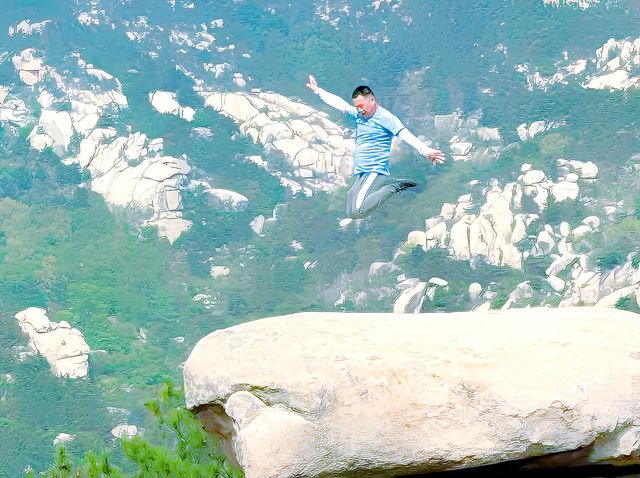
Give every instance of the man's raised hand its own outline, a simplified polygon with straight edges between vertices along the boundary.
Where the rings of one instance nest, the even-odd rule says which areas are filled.
[[[443,164],[445,161],[445,155],[442,151],[436,150],[427,155],[429,159],[434,165],[437,164]]]
[[[318,87],[317,82],[314,76],[313,75],[309,75],[309,80],[307,84],[305,85],[309,88],[315,93],[317,92]]]
[[[445,155],[442,151],[434,149],[430,147],[423,143],[420,143],[418,150],[419,154],[426,157],[434,164],[443,164],[445,161]]]

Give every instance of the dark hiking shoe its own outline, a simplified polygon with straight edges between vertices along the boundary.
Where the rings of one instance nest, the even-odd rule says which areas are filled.
[[[396,180],[394,183],[394,187],[395,187],[397,192],[398,192],[417,186],[417,183],[407,180]]]

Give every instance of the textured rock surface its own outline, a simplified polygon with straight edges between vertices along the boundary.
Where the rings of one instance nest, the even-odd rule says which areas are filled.
[[[196,408],[207,428],[220,434],[249,477],[334,476],[352,471],[390,473],[426,472],[496,463],[584,448],[578,463],[609,462],[632,456],[625,464],[636,463],[640,439],[640,318],[631,312],[585,307],[554,309],[526,309],[465,313],[404,315],[378,314],[305,313],[254,321],[212,333],[198,343],[185,363],[184,374],[187,407]]]

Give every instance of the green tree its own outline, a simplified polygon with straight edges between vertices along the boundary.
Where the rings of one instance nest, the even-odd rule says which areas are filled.
[[[26,472],[28,478],[42,477],[49,478],[118,478],[126,476],[140,478],[156,477],[173,478],[243,478],[243,472],[231,465],[221,452],[218,445],[207,432],[192,412],[184,407],[184,394],[182,389],[175,387],[168,380],[163,387],[159,399],[144,404],[156,419],[157,428],[148,431],[152,438],[148,439],[137,436],[131,439],[122,438],[120,442],[124,455],[128,461],[120,465],[111,464],[106,453],[99,454],[89,453],[80,464],[75,464],[63,446],[58,447],[54,464],[47,470],[36,475],[33,471]],[[164,443],[152,443],[155,439],[161,439]]]

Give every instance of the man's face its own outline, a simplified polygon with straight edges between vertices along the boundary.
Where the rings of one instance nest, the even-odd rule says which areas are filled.
[[[371,93],[367,95],[359,95],[352,99],[353,104],[359,111],[362,116],[366,118],[371,116],[375,111],[376,107],[376,103],[375,98]]]

